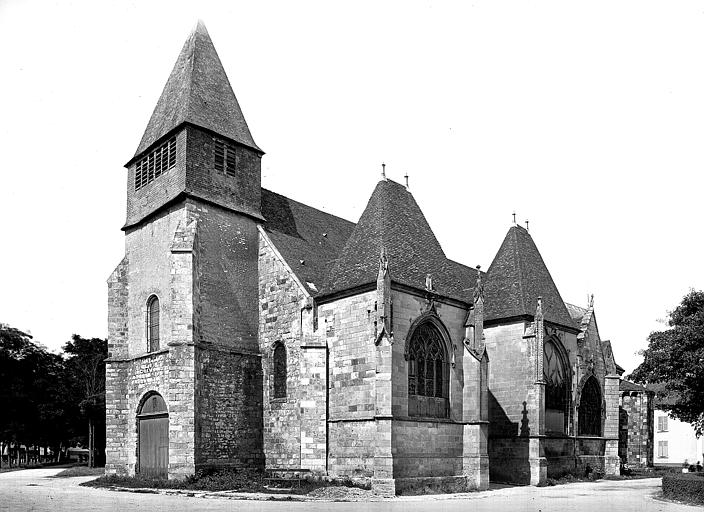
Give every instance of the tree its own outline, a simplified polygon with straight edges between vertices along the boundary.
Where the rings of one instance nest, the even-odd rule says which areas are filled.
[[[108,356],[107,341],[99,338],[87,339],[74,334],[71,341],[67,342],[63,348],[66,358],[65,369],[68,389],[72,397],[72,402],[78,405],[80,416],[88,425],[88,435],[89,467],[95,467],[96,463],[102,462],[102,453],[105,441],[105,360]],[[100,462],[95,458],[100,453]]]
[[[697,436],[704,434],[704,292],[691,290],[677,307],[669,316],[668,329],[651,333],[648,338],[648,348],[640,352],[644,360],[629,377],[632,381],[655,385],[658,400],[673,418],[693,424]]]
[[[6,446],[16,446],[17,459],[19,463],[19,446],[23,444],[28,448],[32,446],[56,446],[62,441],[65,434],[66,418],[63,401],[63,360],[61,356],[49,353],[44,347],[32,340],[32,336],[8,325],[0,324],[0,406],[0,450]]]

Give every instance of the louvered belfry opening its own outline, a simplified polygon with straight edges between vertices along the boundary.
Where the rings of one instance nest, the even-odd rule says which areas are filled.
[[[602,400],[599,385],[595,377],[592,376],[587,379],[582,388],[579,405],[578,416],[578,434],[588,436],[601,436],[601,420],[602,416],[601,411]]]
[[[219,139],[214,139],[214,166],[216,171],[223,172],[227,175],[232,177],[236,177],[237,171],[237,159],[238,157],[236,147],[232,144]]]
[[[444,418],[449,417],[449,367],[447,354],[444,348],[444,342],[441,332],[430,322],[424,322],[415,329],[409,341],[408,358],[408,376],[409,416],[437,417]]]
[[[173,137],[151,152],[136,163],[134,187],[136,191],[160,177],[162,174],[176,166],[176,138]]]
[[[147,331],[148,351],[151,352],[159,350],[160,322],[160,306],[158,297],[154,295],[150,297],[150,298],[147,304]]]

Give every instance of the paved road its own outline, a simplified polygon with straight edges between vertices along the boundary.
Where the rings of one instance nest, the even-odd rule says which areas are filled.
[[[120,492],[81,487],[77,484],[94,477],[50,478],[61,469],[34,469],[0,474],[0,512],[44,511],[48,512],[67,511],[85,512],[106,511],[214,511],[321,512],[333,509],[337,511],[371,511],[417,512],[430,510],[448,512],[494,512],[498,511],[517,512],[526,511],[605,512],[616,509],[620,512],[695,511],[703,508],[668,503],[652,498],[660,489],[660,479],[579,483],[546,488],[524,487],[510,487],[483,492],[452,496],[402,497],[393,500],[359,503],[253,501]]]

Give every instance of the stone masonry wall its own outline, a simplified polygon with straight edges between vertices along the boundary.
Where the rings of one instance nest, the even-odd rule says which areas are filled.
[[[264,433],[263,438],[266,467],[272,469],[288,469],[292,470],[301,468],[301,387],[303,386],[301,374],[301,310],[305,303],[305,295],[285,264],[279,257],[265,235],[260,234],[259,243],[259,340],[262,357],[263,383],[263,417]],[[276,342],[283,344],[286,350],[287,365],[286,398],[274,398],[273,355]]]
[[[462,474],[463,464],[463,425],[459,423],[436,421],[420,421],[412,420],[394,421],[392,427],[395,450],[394,463],[394,478],[456,476]]]
[[[195,396],[197,413],[195,459],[196,467],[247,467],[252,468],[263,467],[262,436],[262,409],[261,362],[259,357],[229,351],[219,347],[209,347],[205,349],[197,348],[196,370],[197,374],[197,388]]]
[[[196,200],[189,200],[189,209],[198,222],[197,241],[198,265],[195,270],[199,291],[199,326],[195,341],[201,343],[221,345],[230,349],[252,354],[259,354],[258,335],[259,314],[258,309],[258,235],[256,223],[248,218],[215,206],[208,205]]]
[[[187,145],[188,157],[187,164],[186,189],[196,196],[233,210],[260,217],[261,193],[261,156],[254,151],[243,146],[233,143],[236,148],[237,160],[236,176],[230,176],[221,171],[214,170],[214,148],[213,135],[190,125],[187,129]]]
[[[446,348],[451,362],[449,380],[449,397],[450,409],[449,420],[409,417],[408,406],[408,364],[405,353],[411,326],[430,307],[427,298],[395,290],[392,294],[394,317],[393,371],[392,376],[394,420],[392,426],[392,437],[394,478],[457,476],[463,474],[463,387],[465,379],[463,372],[463,357],[469,357],[462,344],[465,332],[464,324],[467,313],[466,309],[438,300],[434,304],[436,312],[451,338]]]
[[[654,417],[652,396],[645,392],[623,392],[621,396],[621,408],[623,412],[623,423],[619,425],[621,432],[620,454],[623,462],[631,465],[652,466],[653,462]]]
[[[323,328],[329,349],[329,439],[328,468],[331,475],[371,475],[373,471],[373,461],[376,437],[375,408],[376,352],[374,341],[374,312],[375,292],[369,292],[341,299],[332,303],[321,305],[319,309],[319,328]]]
[[[120,351],[121,357],[134,357],[147,352],[146,322],[147,302],[150,296],[155,295],[160,299],[160,348],[165,348],[171,340],[172,324],[172,314],[175,310],[173,303],[172,286],[174,260],[172,256],[171,248],[177,228],[188,220],[187,208],[183,202],[158,214],[151,222],[129,230],[126,235],[126,257],[129,262],[127,279],[130,284],[127,305],[129,314],[127,328],[129,336],[124,350]],[[193,273],[191,268],[182,269],[181,272]],[[190,278],[187,285],[190,287]]]
[[[248,217],[193,199],[188,199],[189,216],[198,222],[194,243],[193,287],[196,316],[193,336],[197,349],[196,368],[196,448],[195,459],[197,467],[214,466],[263,466],[262,415],[262,375],[258,339],[258,259],[258,235],[256,223]]]
[[[137,415],[139,407],[146,394],[150,392],[157,392],[165,399],[169,416],[169,478],[192,473],[194,469],[193,451],[194,445],[193,372],[187,369],[193,367],[193,347],[185,345],[147,354],[132,359],[109,361],[106,373],[106,391],[108,424],[106,453],[107,457],[106,474],[121,474],[134,475],[138,468],[138,428]]]
[[[535,365],[535,349],[524,337],[525,325],[522,321],[515,323],[485,327],[486,348],[489,356],[489,397],[490,439],[530,434],[538,434],[532,413],[528,408],[533,399],[536,378]],[[490,465],[494,466],[493,457]],[[490,440],[490,457],[492,444]]]

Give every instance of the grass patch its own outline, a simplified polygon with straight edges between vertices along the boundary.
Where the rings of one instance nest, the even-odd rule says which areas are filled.
[[[104,475],[105,470],[101,467],[94,468],[90,468],[86,466],[77,466],[75,467],[68,468],[53,476],[56,478],[80,477],[85,476],[99,476]]]

